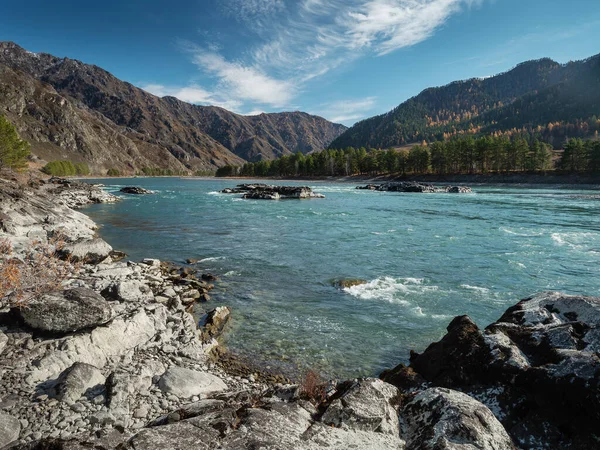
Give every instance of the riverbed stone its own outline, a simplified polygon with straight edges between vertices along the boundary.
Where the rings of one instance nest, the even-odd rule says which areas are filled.
[[[16,418],[8,414],[0,412],[0,448],[4,448],[10,444],[18,439],[21,431],[21,425],[20,421]]]
[[[68,290],[51,292],[33,300],[25,307],[17,309],[19,314],[26,324],[35,329],[48,332],[63,333],[72,332],[105,324],[112,318],[113,312],[109,303],[99,294],[89,288],[76,288]]]
[[[181,398],[189,398],[198,395],[205,395],[223,391],[227,389],[227,385],[218,377],[206,372],[200,372],[195,370],[174,366],[166,370],[159,381],[159,386],[162,392],[166,394],[173,394]]]
[[[104,260],[109,256],[113,249],[107,242],[100,238],[96,238],[94,239],[85,239],[75,242],[66,244],[57,252],[61,257],[66,259],[68,258],[73,261],[84,262],[90,264],[96,264]]]
[[[104,384],[105,378],[97,368],[89,364],[77,362],[63,372],[59,377],[55,386],[56,398],[67,403],[73,403],[85,394],[88,389]]]
[[[391,402],[400,394],[396,387],[377,379],[363,379],[344,383],[338,388],[343,393],[339,397],[332,401],[322,417],[322,422],[339,428],[368,431],[375,431],[395,435],[399,433],[399,428],[397,412]]]

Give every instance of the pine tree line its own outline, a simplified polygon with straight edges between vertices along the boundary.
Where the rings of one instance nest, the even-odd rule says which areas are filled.
[[[300,153],[284,156],[272,161],[261,161],[244,164],[242,167],[226,166],[217,171],[217,176],[237,176],[260,177],[378,175],[383,174],[425,174],[432,173],[441,175],[458,174],[477,174],[511,172],[539,172],[557,169],[575,172],[600,171],[600,141],[591,140],[571,139],[566,143],[562,157],[548,144],[535,139],[528,139],[518,136],[511,139],[506,136],[487,136],[476,138],[469,136],[463,136],[446,141],[438,141],[428,144],[424,143],[408,149],[395,149],[391,148],[386,150],[348,147],[344,149],[329,149],[306,155]]]

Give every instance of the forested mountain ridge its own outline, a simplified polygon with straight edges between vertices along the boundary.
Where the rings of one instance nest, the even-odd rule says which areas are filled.
[[[330,148],[361,147],[385,148],[425,141],[442,140],[459,134],[528,134],[560,146],[567,137],[584,137],[597,131],[600,125],[600,54],[588,59],[562,65],[548,58],[521,63],[510,71],[486,79],[477,78],[454,82],[442,87],[430,88],[401,104],[390,112],[358,122],[330,144]]]
[[[347,128],[319,117],[299,112],[264,114],[253,116],[242,116],[217,107],[192,105],[171,97],[160,98],[120,80],[101,68],[67,58],[60,58],[44,53],[31,53],[10,42],[0,42],[0,114],[5,114],[16,126],[24,138],[31,141],[33,152],[45,159],[70,159],[87,162],[93,169],[102,170],[112,167],[130,172],[146,167],[154,167],[179,171],[212,170],[227,164],[240,164],[247,160],[271,159],[300,151],[306,153],[323,148]]]

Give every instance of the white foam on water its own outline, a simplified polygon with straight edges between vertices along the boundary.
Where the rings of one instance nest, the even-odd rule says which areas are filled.
[[[433,286],[424,284],[424,280],[417,278],[403,278],[381,277],[364,284],[345,288],[344,291],[353,296],[362,300],[381,300],[404,305],[411,303],[403,297],[413,295],[419,295],[439,290],[438,286]]]
[[[599,236],[597,233],[587,232],[572,232],[558,233],[551,233],[551,237],[555,244],[559,246],[567,246],[575,250],[589,251],[590,244],[597,242]]]
[[[226,277],[237,276],[241,275],[241,273],[237,271],[228,271],[222,276]]]
[[[209,257],[201,259],[199,262],[205,262],[212,261],[223,260],[227,258],[223,256],[219,257]]]
[[[501,227],[500,230],[507,234],[523,237],[532,237],[541,236],[545,233],[541,232],[527,231],[525,232],[521,231],[517,232],[510,229],[509,228]],[[522,230],[524,229],[519,229]]]
[[[467,284],[461,284],[460,287],[466,289],[474,291],[481,293],[489,293],[489,289],[487,288],[469,285]]]

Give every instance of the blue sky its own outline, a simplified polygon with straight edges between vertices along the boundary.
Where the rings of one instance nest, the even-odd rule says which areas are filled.
[[[170,0],[105,0],[99,3],[76,0],[2,0],[0,19],[0,40],[11,40],[31,51],[66,56],[102,67],[118,77],[157,95],[173,95],[190,103],[218,105],[242,114],[296,110],[306,111],[349,125],[360,119],[385,112],[430,86],[439,86],[458,79],[489,76],[507,70],[522,61],[548,56],[560,62],[581,59],[600,53],[600,0]]]

